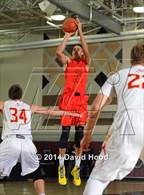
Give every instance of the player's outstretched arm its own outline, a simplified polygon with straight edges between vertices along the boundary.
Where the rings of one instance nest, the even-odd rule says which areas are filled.
[[[2,111],[4,106],[4,102],[2,101],[0,101],[0,111]]]
[[[84,136],[81,142],[81,147],[82,149],[86,149],[88,148],[91,141],[91,137],[93,132],[94,125],[95,125],[99,117],[101,111],[103,107],[106,103],[108,99],[108,97],[101,94],[98,94],[95,99],[92,105],[92,108],[89,115],[88,122],[86,126],[86,128],[84,132]]]
[[[64,50],[69,39],[72,35],[74,33],[66,33],[64,37],[63,42],[58,46],[56,50],[56,54],[58,58],[64,66],[65,65],[69,62],[69,59],[70,61],[69,57],[64,54]]]
[[[52,108],[54,109],[49,109],[45,107],[42,106],[32,105],[31,108],[32,113],[45,114],[49,114],[53,116],[64,116],[62,115],[77,117],[81,117],[81,115],[77,113],[68,112],[59,110]]]
[[[86,63],[89,64],[90,60],[90,55],[89,51],[88,46],[84,37],[82,29],[82,26],[79,19],[77,17],[76,21],[77,21],[78,30],[81,42],[81,43],[85,57]]]

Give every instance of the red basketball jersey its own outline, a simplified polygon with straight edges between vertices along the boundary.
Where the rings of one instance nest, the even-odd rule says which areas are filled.
[[[83,60],[78,61],[74,59],[72,59],[67,65],[66,69],[65,70],[65,80],[64,93],[67,92],[73,93],[78,92],[82,95],[84,95],[86,90],[86,86],[87,80],[88,70],[86,64],[87,63]]]

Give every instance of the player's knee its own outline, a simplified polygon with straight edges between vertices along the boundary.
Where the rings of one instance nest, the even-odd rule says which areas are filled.
[[[62,128],[62,132],[59,144],[60,149],[61,148],[67,148],[69,135],[70,127],[68,126],[63,126]]]

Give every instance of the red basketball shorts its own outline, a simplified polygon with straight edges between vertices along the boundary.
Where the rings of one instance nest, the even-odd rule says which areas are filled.
[[[61,110],[74,112],[82,114],[82,117],[78,117],[64,116],[61,117],[61,124],[62,126],[81,125],[85,125],[86,121],[88,117],[88,96],[86,95],[79,95],[79,96],[68,94],[70,93],[64,93],[64,94],[60,96],[59,103],[59,107]]]

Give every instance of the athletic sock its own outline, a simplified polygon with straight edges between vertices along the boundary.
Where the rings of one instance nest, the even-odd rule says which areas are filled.
[[[80,167],[81,159],[81,157],[77,156],[75,158],[75,165],[78,169]]]
[[[59,163],[60,167],[63,167],[64,165],[64,159],[66,158],[59,156]]]

